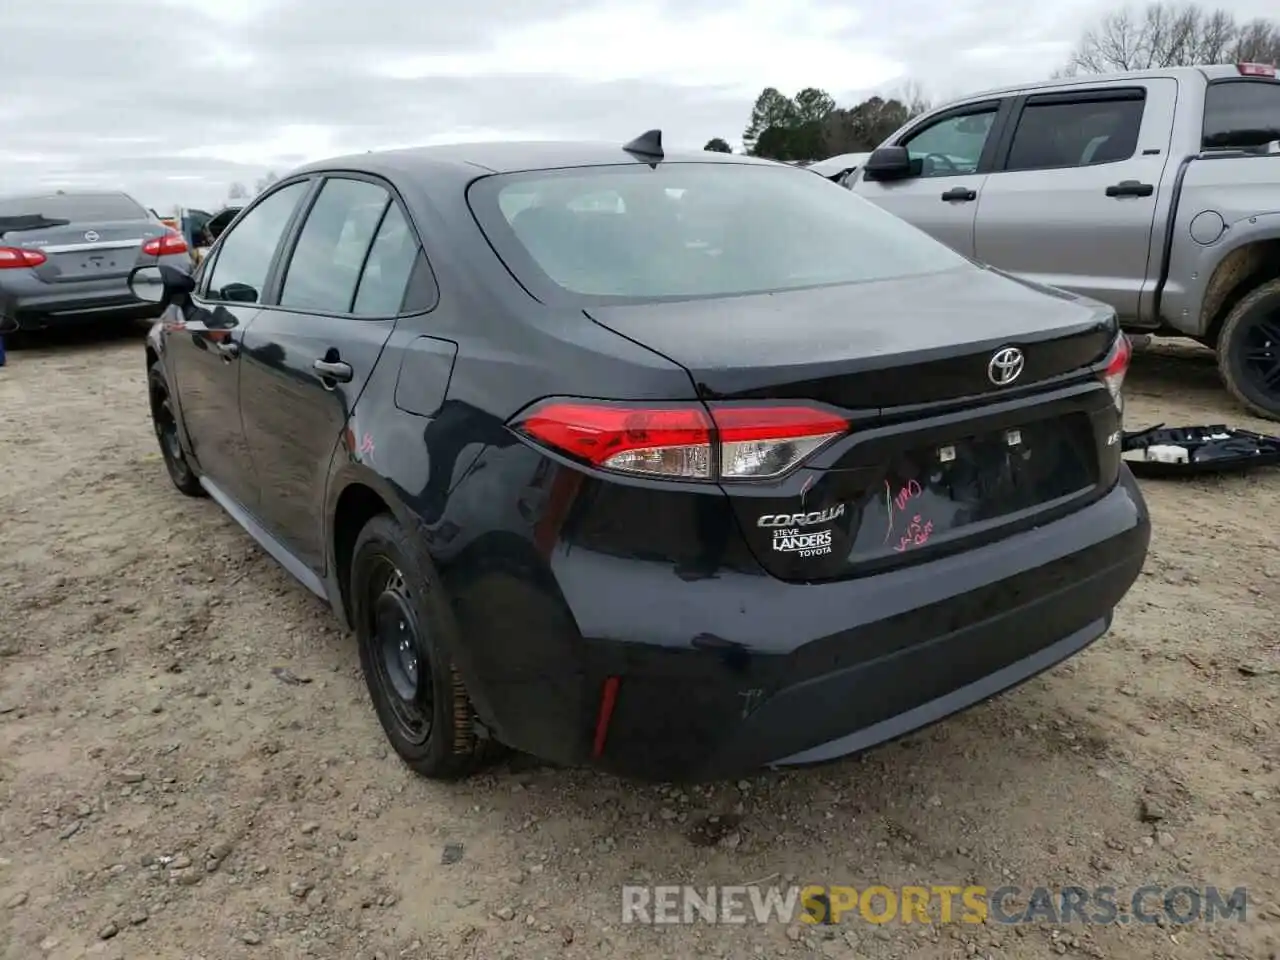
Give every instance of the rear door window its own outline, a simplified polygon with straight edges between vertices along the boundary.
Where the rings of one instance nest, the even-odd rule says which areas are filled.
[[[350,314],[367,255],[390,199],[387,189],[368,181],[343,178],[332,178],[327,180],[308,214],[289,261],[280,298],[280,305],[293,310],[343,314]]]
[[[1206,91],[1203,143],[1204,149],[1247,148],[1261,146],[1280,139],[1280,82],[1265,80],[1230,80],[1211,82]]]
[[[1114,98],[1103,99],[1087,96],[1072,100],[1056,94],[1041,100],[1030,98],[1022,111],[1013,137],[1005,171],[1072,168],[1121,161],[1131,158],[1136,150],[1145,102],[1143,90],[1119,92]]]
[[[399,207],[393,203],[387,210],[371,247],[360,278],[353,309],[355,315],[368,317],[391,316],[400,312],[409,280],[420,252],[417,238]]]

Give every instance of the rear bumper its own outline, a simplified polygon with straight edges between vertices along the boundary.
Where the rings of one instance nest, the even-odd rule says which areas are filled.
[[[73,327],[91,326],[96,322],[152,319],[159,315],[157,304],[141,303],[128,294],[127,298],[105,297],[84,297],[51,299],[46,302],[20,303],[13,313],[20,331],[35,331]]]
[[[1109,614],[1051,644],[939,696],[903,710],[869,726],[772,763],[773,767],[798,767],[805,764],[820,763],[856,753],[928,726],[1025,682],[1084,649],[1112,626]],[[787,699],[796,700],[813,696],[814,700],[805,700],[810,709],[820,710],[834,696],[846,696],[857,687],[865,689],[874,682],[872,677],[837,675],[825,678],[820,684],[806,685],[787,692]],[[901,663],[901,667],[948,666],[955,663],[956,649],[945,649],[952,637],[940,637],[937,658],[932,658],[933,644],[913,656],[914,663]],[[772,706],[774,714],[787,703]],[[832,711],[833,716],[838,713],[838,703]],[[900,693],[903,684],[895,684]]]
[[[140,301],[132,294],[126,277],[59,283],[47,283],[33,276],[6,277],[0,296],[4,303],[6,312],[16,320],[20,330],[38,330],[77,325],[90,325],[96,320],[150,319],[159,315],[160,310],[157,304]],[[184,254],[159,258],[151,262],[178,267],[188,271],[192,269],[192,260]]]
[[[1127,469],[1108,495],[1069,517],[967,552],[857,580],[815,585],[787,584],[768,577],[725,573],[687,582],[658,566],[574,550],[552,561],[557,582],[580,631],[571,637],[544,618],[531,618],[519,662],[474,678],[477,705],[500,739],[529,752],[566,763],[589,762],[620,775],[657,780],[727,779],[764,767],[820,762],[856,752],[915,730],[1015,686],[1088,646],[1108,629],[1114,608],[1137,578],[1147,553],[1150,531],[1146,506]],[[616,701],[602,735],[598,732],[602,690],[608,677],[619,677]],[[599,733],[604,750],[592,750]]]

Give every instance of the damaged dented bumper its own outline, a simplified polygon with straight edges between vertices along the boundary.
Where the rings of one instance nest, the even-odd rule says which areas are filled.
[[[521,654],[471,683],[479,712],[501,740],[519,749],[564,763],[587,763],[624,776],[665,781],[729,779],[764,768],[828,761],[894,739],[1009,689],[1084,649],[1109,629],[1114,609],[1140,574],[1151,533],[1145,502],[1126,468],[1117,484],[1099,500],[1068,516],[958,554],[845,581],[806,585],[728,571],[684,582],[668,568],[574,549],[554,559],[555,578],[572,617],[531,617],[521,638]],[[625,640],[635,624],[643,624],[646,642]]]

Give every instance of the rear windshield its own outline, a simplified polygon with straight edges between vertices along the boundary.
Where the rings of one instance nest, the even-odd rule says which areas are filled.
[[[642,301],[751,294],[935,273],[965,265],[966,260],[922,232],[855,195],[811,173],[789,167],[722,163],[664,163],[655,168],[634,164],[495,176],[474,183],[469,195],[473,211],[494,247],[515,275],[538,298]]]
[[[1230,80],[1211,83],[1206,90],[1203,142],[1204,149],[1258,147],[1280,139],[1280,82],[1265,80]]]
[[[40,196],[0,198],[0,217],[42,215],[47,219],[67,220],[73,223],[93,221],[136,220],[147,220],[151,217],[144,208],[125,194],[110,193],[106,194],[56,194]]]

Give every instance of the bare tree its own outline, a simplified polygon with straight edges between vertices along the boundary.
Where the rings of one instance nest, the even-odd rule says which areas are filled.
[[[1066,66],[1055,74],[1100,73],[1190,65],[1248,61],[1274,63],[1280,55],[1280,23],[1259,19],[1242,25],[1226,10],[1205,8],[1192,3],[1179,3],[1160,0],[1138,9],[1127,7],[1106,15],[1099,24],[1085,32]]]
[[[913,118],[931,110],[934,105],[932,98],[927,96],[922,86],[916,80],[907,80],[898,88],[888,93],[887,97],[889,101],[897,101],[907,108],[908,119]]]
[[[1280,65],[1280,24],[1262,19],[1256,19],[1239,26],[1231,47],[1231,55],[1228,59],[1232,62],[1248,62]]]
[[[228,197],[231,200],[242,200],[248,198],[248,192],[243,183],[235,182],[229,186]]]

